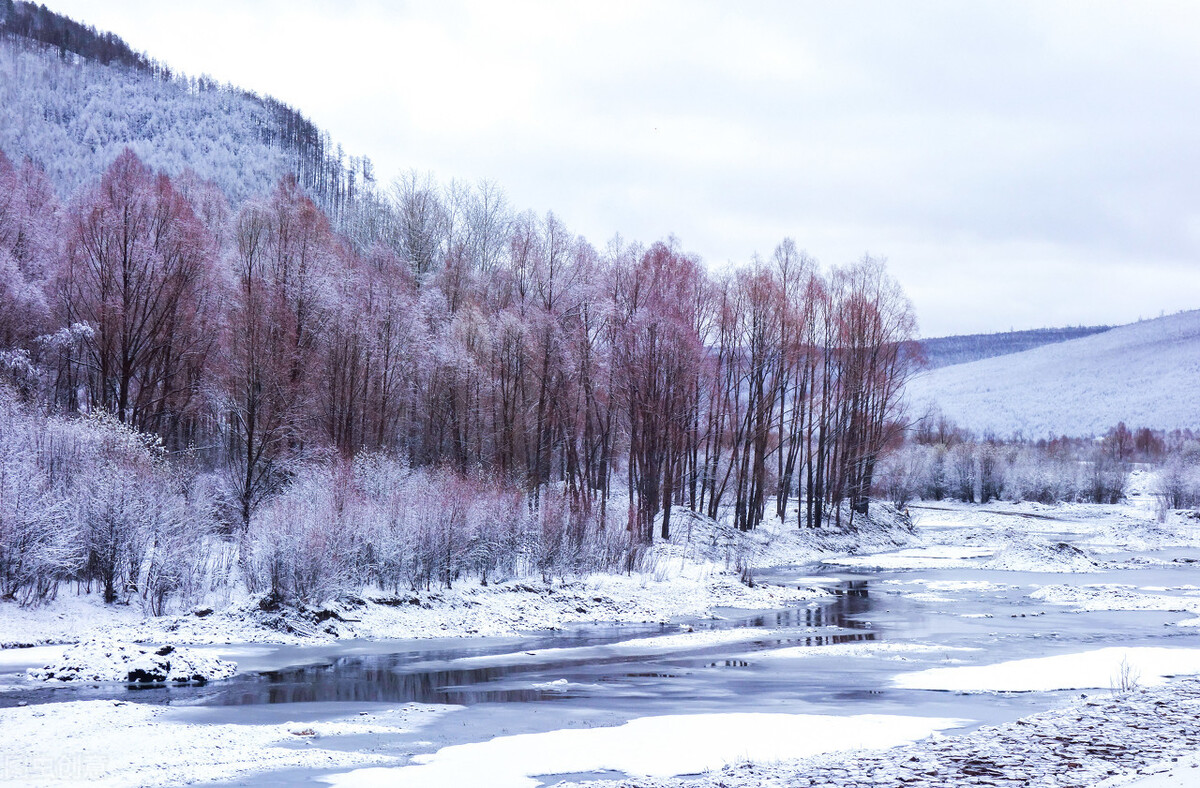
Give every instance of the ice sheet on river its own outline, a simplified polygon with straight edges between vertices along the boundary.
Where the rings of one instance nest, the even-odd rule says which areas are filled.
[[[886,569],[939,569],[970,568],[976,566],[976,562],[970,560],[994,555],[995,550],[988,546],[978,546],[964,547],[940,545],[906,549],[898,551],[861,556],[847,556],[825,559],[824,563],[828,565]]]
[[[1109,647],[1091,651],[1003,662],[989,665],[936,668],[897,675],[894,680],[895,685],[902,688],[965,692],[1034,692],[1063,690],[1121,688],[1123,675],[1127,684],[1158,686],[1171,676],[1200,674],[1200,648],[1136,647]]]
[[[588,662],[609,657],[623,657],[673,654],[729,644],[753,641],[777,641],[796,637],[813,630],[795,629],[772,629],[751,627],[719,630],[698,630],[646,637],[637,637],[613,643],[599,645],[545,648],[499,654],[462,657],[442,662],[418,663],[408,667],[414,669],[433,667],[455,669],[517,665],[529,665],[551,663]]]
[[[442,788],[446,786],[488,786],[492,788],[535,788],[542,783],[534,776],[614,770],[633,775],[666,776],[697,773],[746,759],[759,762],[805,757],[835,751],[887,748],[919,740],[935,732],[964,725],[964,720],[886,715],[839,716],[765,713],[731,713],[642,717],[616,727],[564,730],[499,737],[485,742],[448,746],[429,756],[418,756],[416,765],[396,768],[367,768],[320,779],[336,786],[386,786],[398,788]]]

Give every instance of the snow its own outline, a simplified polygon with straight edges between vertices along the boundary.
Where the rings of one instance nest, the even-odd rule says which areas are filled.
[[[898,675],[894,680],[895,685],[903,688],[963,692],[1040,692],[1062,690],[1119,688],[1123,664],[1128,667],[1130,677],[1141,686],[1158,686],[1171,676],[1200,674],[1200,649],[1153,647],[1109,647],[1092,651],[1003,662],[990,665],[935,668]]]
[[[67,702],[0,709],[0,762],[6,783],[27,785],[162,786],[243,778],[256,773],[292,768],[350,768],[363,765],[396,762],[392,758],[368,752],[345,751],[337,745],[336,738],[360,733],[399,734],[419,727],[438,713],[434,708],[412,704],[399,708],[317,723],[249,724],[197,724],[188,716],[202,710],[176,710],[163,706],[100,700]],[[332,746],[323,746],[327,738]]]
[[[237,671],[237,664],[212,655],[170,645],[154,649],[99,639],[93,639],[68,648],[54,660],[39,668],[32,668],[27,672],[31,678],[47,681],[126,682],[164,682],[179,683],[204,682],[232,677]]]
[[[1200,387],[1200,311],[1191,311],[1114,328],[1110,331],[1026,351],[932,370],[914,378],[905,394],[917,413],[934,404],[958,425],[980,433],[992,432],[1003,437],[1019,432],[1033,438],[1062,435],[1082,436],[1100,434],[1119,423],[1164,429],[1193,428],[1200,423],[1200,400],[1191,394]]]
[[[1146,593],[1133,586],[1116,584],[1091,584],[1082,586],[1062,585],[1047,585],[1029,594],[1032,599],[1060,605],[1069,605],[1082,612],[1111,611],[1136,611],[1140,610],[1169,612],[1200,611],[1200,598],[1177,596],[1155,593]]]
[[[1168,762],[1141,769],[1135,773],[1118,776],[1098,784],[1095,788],[1195,788],[1200,785],[1200,755],[1193,755]]]
[[[728,608],[773,609],[831,599],[832,576],[808,577],[801,567],[787,586],[745,586],[727,566],[750,560],[767,566],[806,557],[836,566],[953,569],[948,574],[875,580],[887,595],[947,600],[1026,595],[1035,601],[1086,610],[1183,611],[1200,626],[1200,588],[1166,579],[1128,583],[1029,585],[1030,579],[996,582],[997,559],[1006,557],[1010,570],[1070,572],[1082,555],[1056,547],[1063,538],[1076,545],[1194,545],[1198,535],[1183,522],[1158,525],[1136,506],[939,504],[939,509],[919,509],[920,534],[871,535],[866,549],[883,551],[875,555],[836,555],[838,535],[804,532],[772,518],[754,541],[743,542],[707,521],[682,522],[670,544],[657,543],[643,571],[623,576],[595,575],[553,581],[517,580],[481,587],[473,583],[397,596],[366,588],[363,602],[333,599],[326,605],[345,619],[305,624],[298,611],[265,614],[244,593],[210,614],[144,619],[137,607],[101,604],[96,596],[65,594],[49,605],[30,609],[0,602],[0,641],[36,643],[86,638],[104,629],[122,642],[214,644],[193,650],[241,662],[255,670],[304,655],[354,652],[360,645],[335,640],[362,637],[362,648],[384,651],[390,638],[509,635],[591,621],[662,622],[680,616],[722,617]],[[296,726],[241,726],[247,745],[219,726],[195,724],[184,709],[160,710],[163,716],[143,720],[121,705],[103,723],[138,740],[151,728],[172,741],[145,734],[150,746],[162,748],[163,758],[102,746],[114,740],[99,723],[66,742],[61,752],[102,753],[103,764],[82,763],[104,784],[175,784],[184,780],[235,779],[255,769],[389,767],[338,775],[335,784],[356,784],[356,778],[388,784],[533,785],[536,773],[617,770],[655,776],[697,771],[750,759],[756,763],[808,756],[797,750],[805,736],[789,734],[774,750],[728,731],[800,727],[799,715],[707,715],[643,718],[612,729],[555,731],[443,749],[417,763],[383,757],[355,743],[324,753],[320,740],[341,735],[331,723]],[[784,661],[816,658],[877,660],[871,671],[939,665],[935,670],[900,674],[896,686],[973,692],[1111,688],[1126,658],[1142,685],[1159,684],[1165,675],[1200,672],[1200,657],[1186,649],[1113,649],[965,668],[961,660],[979,660],[966,649],[930,642],[862,641],[810,647],[782,640],[805,630],[697,628],[652,635],[637,634],[607,645],[526,650],[425,663],[431,669],[590,662],[595,659],[677,655],[719,647],[746,661],[790,670]],[[60,662],[68,646],[0,650],[0,674]],[[43,747],[19,773],[28,783],[41,784],[64,762],[49,760]],[[524,685],[550,693],[572,694],[586,686],[569,679],[544,680],[536,671]],[[711,744],[703,732],[689,745],[674,743],[672,731],[693,725],[722,731],[723,741]],[[42,717],[16,716],[0,710],[0,728],[20,730]],[[647,760],[637,745],[658,737],[666,741],[659,758]],[[831,717],[835,722],[809,723],[821,730],[855,718]],[[1104,570],[1116,573],[1126,564],[1106,560]],[[84,706],[81,719],[87,722],[99,707]],[[1101,567],[1090,554],[1081,560]],[[252,744],[265,753],[260,763]],[[357,718],[343,724],[367,726]],[[311,727],[318,736],[299,735]]]
[[[270,188],[291,166],[289,153],[263,139],[263,130],[276,128],[269,108],[232,90],[190,91],[185,85],[127,69],[86,62],[71,65],[56,56],[19,45],[0,48],[0,104],[5,122],[0,123],[0,147],[16,162],[27,156],[42,165],[61,193],[66,194],[91,181],[128,145],[155,169],[164,169],[175,175],[189,167],[206,179],[215,179],[235,202]]]
[[[642,778],[567,784],[561,788],[756,788],[819,786],[823,788],[859,788],[866,786],[933,788],[964,785],[1067,786],[1074,788],[1129,786],[1160,788],[1197,785],[1192,765],[1197,762],[1200,740],[1195,714],[1200,703],[1200,681],[1183,679],[1153,690],[1085,695],[1064,706],[994,726],[983,727],[964,735],[933,735],[915,744],[874,752],[833,753],[802,760],[775,762],[742,762],[715,772],[681,778]]]
[[[1080,549],[1065,543],[1034,543],[1024,542],[1005,547],[993,557],[983,564],[983,568],[1007,571],[1073,573],[1099,572],[1104,568]]]
[[[1105,568],[1081,550],[1068,544],[1042,541],[1027,533],[1020,533],[1010,529],[1005,534],[992,536],[986,543],[973,546],[935,545],[867,555],[841,556],[823,560],[826,565],[893,570],[916,569],[965,569],[974,568],[1021,572],[1048,572],[1071,573],[1097,572]]]
[[[824,555],[869,550],[892,549],[913,542],[913,534],[907,521],[888,504],[874,504],[868,521],[859,520],[855,530],[841,533],[832,530],[799,528],[797,523],[799,502],[793,499],[788,504],[785,517],[781,520],[771,508],[763,522],[749,532],[742,532],[728,522],[717,522],[698,515],[683,507],[673,508],[672,538],[669,543],[656,543],[653,549],[654,560],[667,563],[679,562],[713,566],[728,569],[743,566],[757,567],[798,565],[812,563]],[[830,582],[828,577],[816,582]]]
[[[394,786],[398,788],[443,788],[447,786],[488,786],[492,788],[535,788],[542,782],[534,776],[612,770],[634,775],[667,776],[698,773],[741,760],[764,761],[803,757],[837,751],[886,748],[914,742],[935,732],[961,726],[965,720],[881,715],[838,716],[765,713],[729,713],[642,717],[616,727],[565,730],[500,737],[485,742],[448,746],[429,756],[418,756],[416,765],[398,768],[368,768],[321,779],[335,786]]]
[[[863,545],[870,549],[892,548],[915,539],[904,520],[886,505],[873,506],[871,521],[860,521],[853,534],[799,528],[794,524],[794,501],[787,522],[771,517],[749,534],[678,508],[671,540],[655,542],[638,571],[620,575],[599,573],[544,581],[540,578],[520,578],[484,586],[468,581],[444,588],[398,593],[365,587],[358,598],[331,599],[318,609],[265,612],[243,589],[225,589],[204,602],[215,612],[148,617],[132,605],[104,605],[95,594],[65,594],[43,606],[31,609],[0,600],[0,647],[69,643],[102,635],[126,642],[201,644],[308,644],[354,638],[373,640],[514,635],[587,623],[666,623],[682,617],[718,618],[720,609],[768,610],[831,597],[828,587],[837,579],[802,580],[788,586],[746,585],[740,577],[740,568],[804,564]]]
[[[1020,572],[1093,573],[1122,567],[1110,559],[1101,561],[1092,554],[1119,551],[1148,551],[1200,546],[1200,528],[1180,517],[1171,517],[1164,523],[1156,522],[1153,507],[1137,498],[1117,504],[1064,503],[1051,505],[1027,502],[1014,503],[994,501],[984,506],[947,501],[912,505],[914,519],[921,531],[921,540],[926,546],[945,545],[954,549],[972,549],[992,554],[968,567]],[[1124,559],[1130,565],[1143,566],[1157,559],[1137,557]]]

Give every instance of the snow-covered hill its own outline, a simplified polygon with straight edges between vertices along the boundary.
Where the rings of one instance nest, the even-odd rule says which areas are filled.
[[[1102,433],[1122,420],[1131,428],[1144,426],[1167,429],[1200,427],[1200,309],[1114,328],[1107,332],[998,357],[940,368],[921,374],[908,385],[907,396],[911,411],[918,416],[933,404],[954,421],[980,434],[991,432],[1003,437],[1019,432],[1029,439],[1057,435],[1083,436]]]
[[[146,163],[173,176],[189,168],[205,180],[215,181],[235,204],[250,196],[268,192],[287,172],[292,174],[334,221],[338,221],[373,178],[372,166],[367,158],[349,157],[301,113],[275,100],[204,78],[187,77],[132,53],[120,38],[85,27],[43,8],[21,3],[11,7],[0,1],[0,150],[17,164],[27,157],[41,167],[64,199],[91,182],[128,146]],[[108,62],[101,56],[110,50],[127,53]],[[30,24],[13,26],[14,13]]]

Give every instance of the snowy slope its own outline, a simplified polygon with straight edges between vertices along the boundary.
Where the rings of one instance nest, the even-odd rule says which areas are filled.
[[[293,173],[326,212],[336,219],[369,179],[370,163],[366,159],[345,156],[322,131],[297,112],[268,97],[263,98],[228,85],[176,75],[169,79],[119,64],[105,65],[76,56],[59,57],[57,50],[19,36],[0,34],[0,150],[17,163],[27,158],[43,168],[63,199],[97,178],[127,146],[151,167],[175,176],[187,169],[217,183],[235,205],[247,197],[268,192],[284,174]]]
[[[1144,426],[1167,429],[1200,427],[1200,309],[1116,328],[1110,331],[1013,354],[928,371],[913,379],[905,393],[911,410],[917,417],[934,405],[960,425],[982,434],[990,431],[1004,438],[1016,432],[1034,438],[1065,434],[1075,436],[1101,434],[1121,420],[1131,428]]]

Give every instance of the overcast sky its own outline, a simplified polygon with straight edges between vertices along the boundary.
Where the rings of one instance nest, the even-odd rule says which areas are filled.
[[[132,46],[191,74],[203,73],[280,99],[302,110],[354,155],[370,155],[382,181],[412,167],[448,179],[497,181],[517,207],[553,212],[599,247],[614,234],[648,242],[673,234],[714,268],[768,254],[787,235],[827,266],[851,262],[866,253],[883,257],[912,298],[925,336],[1053,325],[1119,323],[1200,306],[1200,3],[830,2],[409,2],[306,0],[46,0],[53,9],[124,37]]]

